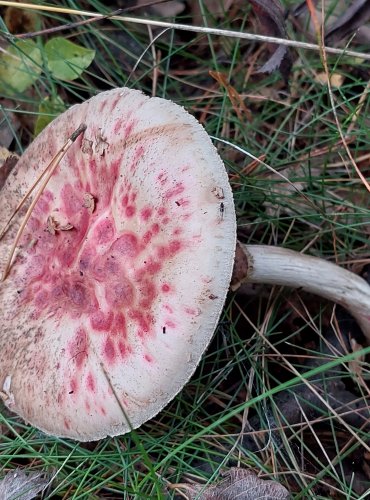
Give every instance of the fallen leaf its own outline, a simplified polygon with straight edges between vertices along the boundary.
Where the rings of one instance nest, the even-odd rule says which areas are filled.
[[[64,104],[62,100],[59,96],[51,97],[53,96],[47,96],[40,102],[38,110],[39,115],[38,115],[35,126],[34,135],[37,136],[52,120],[66,109]]]
[[[338,17],[336,21],[329,25],[326,31],[325,40],[326,43],[334,44],[346,37],[354,33],[360,27],[367,23],[370,18],[370,2],[367,0],[355,0],[346,10],[343,14]]]
[[[15,470],[8,472],[0,482],[0,498],[3,500],[33,500],[41,491],[47,487],[50,479],[48,475],[43,472],[34,472],[27,474],[22,469],[15,469]]]
[[[8,7],[5,12],[4,20],[7,27],[10,33],[14,34],[18,34],[26,32],[31,32],[36,31],[38,22],[40,22],[38,14],[36,12],[20,9],[16,7]]]
[[[367,26],[361,26],[358,30],[356,34],[356,42],[362,45],[370,45],[370,25],[365,25]]]
[[[285,26],[284,8],[280,0],[249,0],[265,34],[269,36],[273,36],[283,38],[287,38]],[[269,49],[274,51],[268,60],[258,71],[260,73],[270,73],[277,69],[279,69],[286,82],[289,76],[292,63],[290,54],[288,48],[280,44],[276,49]],[[269,44],[269,47],[274,47],[273,45]]]
[[[330,76],[330,83],[332,87],[340,88],[343,84],[344,80],[344,75],[342,74],[336,73],[332,73]],[[328,81],[327,73],[323,72],[317,72],[315,76],[315,81],[323,85],[327,85]]]
[[[202,485],[197,485],[191,484],[187,485],[187,489],[190,493],[189,500],[197,499],[208,500],[263,500],[283,500],[291,498],[288,490],[278,482],[270,480],[264,480],[258,477],[253,471],[234,467],[222,474],[223,478],[218,484],[206,487]]]
[[[82,73],[92,62],[95,56],[95,50],[85,48],[74,43],[62,37],[56,37],[49,40],[45,45],[45,51],[47,58],[47,65],[52,75],[57,79],[70,81],[79,77]]]
[[[36,81],[41,73],[42,69],[42,58],[40,50],[32,40],[20,40],[9,46],[1,55],[0,60],[0,92],[8,94],[22,93]]]
[[[322,25],[325,21],[325,44],[335,45],[342,39],[356,33],[355,39],[358,43],[365,44],[369,42],[370,38],[370,28],[364,24],[370,19],[370,4],[368,0],[355,0],[349,3],[343,0],[337,0],[334,6],[332,0],[324,0],[324,11],[325,17],[323,20],[322,13],[321,3],[317,0],[313,1],[316,7],[315,11],[317,18]],[[307,26],[310,35],[315,35],[315,31],[311,17],[308,12],[306,0],[303,1],[291,8],[290,13],[298,22],[301,29],[307,30]]]

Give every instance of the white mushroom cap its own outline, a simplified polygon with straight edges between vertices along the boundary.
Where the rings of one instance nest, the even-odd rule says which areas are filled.
[[[203,127],[182,108],[167,100],[147,97],[138,91],[123,88],[102,93],[82,104],[74,106],[49,125],[27,150],[0,194],[0,229],[4,226],[22,197],[79,125],[84,122],[88,128],[72,145],[43,192],[24,231],[8,276],[0,285],[1,330],[0,343],[0,390],[7,406],[35,426],[50,434],[84,440],[92,440],[127,432],[154,416],[178,393],[193,373],[211,338],[222,309],[232,272],[236,233],[233,199],[224,166]],[[0,273],[3,269],[22,216],[18,214],[0,244]]]

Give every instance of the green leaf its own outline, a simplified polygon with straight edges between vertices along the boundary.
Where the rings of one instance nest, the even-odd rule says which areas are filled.
[[[38,111],[39,115],[36,121],[34,135],[37,136],[52,120],[66,109],[63,101],[59,96],[53,97],[48,96],[40,102]]]
[[[85,48],[61,37],[55,37],[47,42],[45,45],[45,51],[49,70],[54,77],[61,80],[73,80],[79,77],[82,73],[92,62],[95,56],[95,50]]]
[[[42,58],[40,50],[32,40],[20,40],[9,46],[6,52],[2,53],[0,57],[0,92],[10,94],[14,94],[23,92],[29,87],[38,79],[42,69]]]

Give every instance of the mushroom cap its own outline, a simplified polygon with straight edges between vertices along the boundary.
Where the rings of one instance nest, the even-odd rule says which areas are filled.
[[[223,306],[232,271],[236,236],[235,215],[232,194],[224,166],[203,127],[181,107],[168,100],[147,97],[137,90],[122,88],[102,93],[79,105],[73,106],[50,124],[27,149],[0,193],[0,228],[4,227],[20,200],[77,128],[84,122],[88,128],[72,145],[52,176],[35,207],[22,235],[8,276],[0,285],[0,392],[7,406],[28,422],[49,434],[87,441],[122,434],[136,428],[159,412],[181,389],[192,375],[210,341]],[[26,211],[22,208],[0,243],[0,269],[2,273],[17,231]]]

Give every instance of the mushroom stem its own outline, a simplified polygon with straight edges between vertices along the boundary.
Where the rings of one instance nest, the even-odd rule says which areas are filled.
[[[370,287],[364,279],[353,273],[323,259],[306,255],[290,250],[273,246],[257,245],[248,245],[238,243],[233,277],[231,289],[235,290],[244,282],[286,286],[301,289],[337,303],[347,309],[358,323],[370,345]]]

